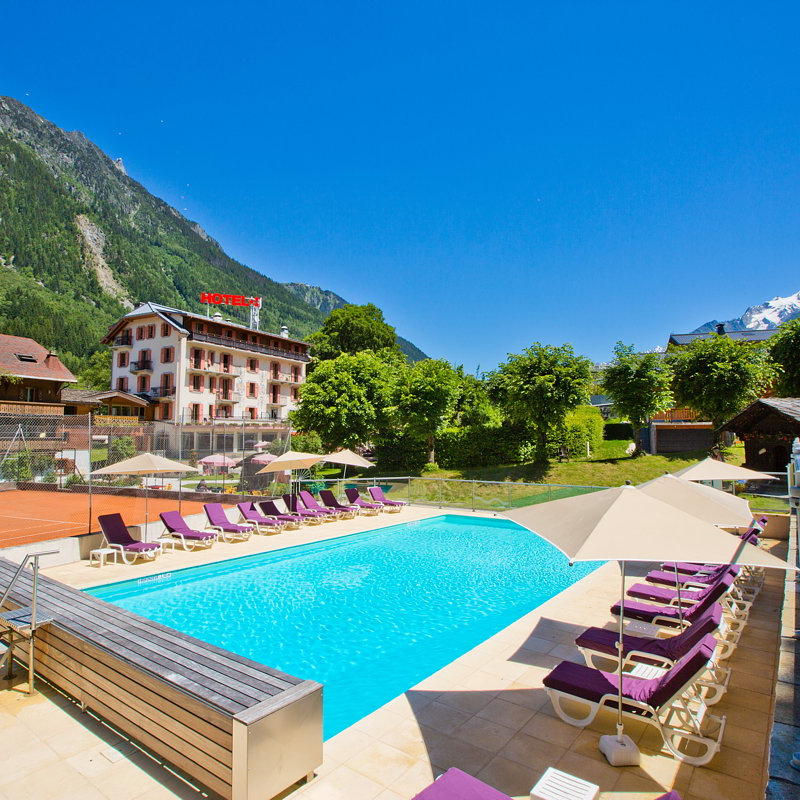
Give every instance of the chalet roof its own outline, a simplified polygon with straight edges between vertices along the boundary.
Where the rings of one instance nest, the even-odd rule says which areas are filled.
[[[741,341],[760,342],[767,341],[778,332],[778,328],[770,329],[748,330],[737,330],[725,331],[723,335],[734,341]],[[704,332],[700,333],[693,333],[681,334],[671,333],[669,339],[669,344],[681,346],[689,344],[697,339],[708,339],[718,335],[716,332]]]
[[[77,379],[58,358],[56,354],[52,352],[31,338],[0,334],[0,373],[4,373],[21,378],[48,380],[64,383],[75,383]]]
[[[107,405],[115,398],[134,405],[146,407],[150,404],[145,400],[137,395],[122,391],[116,390],[90,390],[71,388],[63,389],[62,396],[62,402],[68,405],[88,405],[98,407],[102,405]]]
[[[720,430],[741,433],[751,432],[763,420],[770,417],[776,418],[785,423],[786,432],[800,434],[800,398],[761,398],[753,403],[722,426]]]
[[[208,322],[217,322],[211,317],[197,313],[168,307],[152,302],[145,302],[138,305],[112,326],[102,341],[108,343],[113,339],[119,328],[123,327],[126,322],[139,317],[155,315],[171,325],[180,332],[186,334],[191,333],[182,323],[182,318],[190,318]],[[265,331],[255,331],[259,333],[281,339],[290,343],[307,345],[309,343]],[[223,319],[223,324],[234,329],[254,332],[248,325]]]

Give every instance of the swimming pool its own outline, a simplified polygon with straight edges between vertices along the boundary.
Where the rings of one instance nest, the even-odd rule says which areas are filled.
[[[549,543],[510,521],[445,515],[335,539],[90,589],[90,593],[133,612],[269,666],[324,684],[324,736],[329,738],[403,692],[595,569],[600,563],[581,563],[569,568],[566,558]]]

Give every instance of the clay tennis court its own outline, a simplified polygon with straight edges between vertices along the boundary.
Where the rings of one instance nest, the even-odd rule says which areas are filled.
[[[91,527],[89,523],[89,494],[78,493],[14,489],[0,492],[0,548],[84,534],[101,530],[96,518],[103,514],[119,512],[128,526],[144,523],[145,519],[145,498],[93,492]],[[158,497],[158,491],[150,493],[148,504],[148,517],[150,522],[157,521],[159,512],[179,509],[177,499]],[[203,503],[183,500],[181,510],[184,515],[203,513]],[[209,502],[218,502],[220,497],[211,497]]]

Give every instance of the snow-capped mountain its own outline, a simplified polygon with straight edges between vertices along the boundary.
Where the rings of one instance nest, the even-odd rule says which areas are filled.
[[[748,307],[741,317],[724,321],[725,329],[729,331],[738,330],[760,330],[774,328],[785,322],[800,317],[800,292],[786,297],[777,297],[763,303]],[[698,333],[715,331],[718,324],[718,320],[712,320],[698,327],[693,333]]]

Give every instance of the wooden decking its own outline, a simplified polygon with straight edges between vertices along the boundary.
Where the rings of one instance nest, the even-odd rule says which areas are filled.
[[[36,672],[123,732],[226,799],[252,797],[255,753],[248,753],[248,739],[256,740],[264,736],[240,736],[235,727],[247,729],[267,721],[265,726],[291,724],[290,704],[299,703],[302,732],[281,731],[292,764],[288,778],[282,774],[280,746],[257,755],[264,774],[260,789],[268,798],[310,773],[322,760],[321,685],[277,671],[126,611],[45,576],[39,576],[39,615],[55,618],[53,623],[37,635],[35,649]],[[14,605],[30,605],[30,574],[20,579],[10,598]],[[10,581],[15,565],[0,558],[0,587]],[[22,660],[28,657],[24,647],[20,646]],[[315,731],[318,708],[319,730]]]

